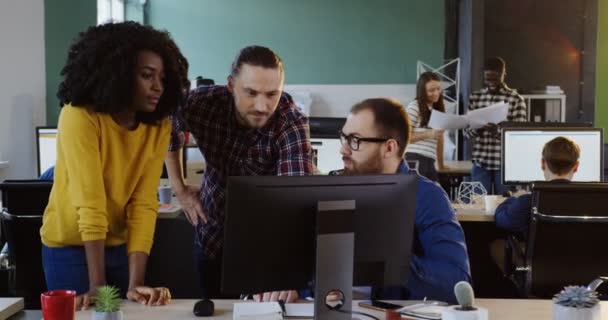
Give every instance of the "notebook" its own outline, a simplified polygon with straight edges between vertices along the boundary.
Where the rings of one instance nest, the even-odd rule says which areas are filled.
[[[7,319],[17,313],[24,309],[24,303],[23,298],[0,298],[0,319]]]
[[[285,304],[285,315],[283,315],[280,305],[276,302],[263,302],[259,303],[251,302],[244,302],[240,303],[235,303],[233,309],[233,320],[255,320],[262,319],[269,320],[292,319],[312,319],[314,316],[314,304],[310,303],[303,303]]]

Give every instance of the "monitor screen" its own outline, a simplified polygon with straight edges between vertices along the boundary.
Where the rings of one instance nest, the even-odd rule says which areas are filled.
[[[350,200],[355,202],[354,219],[353,225],[341,218],[341,214],[325,215],[323,219],[333,219],[334,226],[354,227],[354,285],[401,285],[407,281],[414,228],[416,195],[418,179],[417,174],[398,174],[396,175],[275,177],[269,176],[229,177],[227,191],[223,258],[222,289],[223,293],[250,293],[305,288],[312,279],[315,271],[315,255],[317,207],[320,201],[339,201]]]
[[[340,139],[334,138],[329,138],[321,139],[311,138],[311,143],[313,150],[313,162],[320,173],[327,174],[331,171],[343,169],[344,165],[343,164],[342,157],[340,153],[341,145]]]
[[[37,162],[38,174],[39,176],[51,167],[55,165],[56,157],[57,157],[56,150],[56,144],[57,128],[53,127],[36,127],[37,151]]]
[[[343,169],[343,164],[340,153],[341,146],[339,132],[342,128],[345,122],[345,118],[333,118],[311,117],[309,118],[311,142],[314,154],[313,162],[314,164],[321,174],[327,174],[331,171]]]
[[[544,176],[541,169],[541,154],[545,143],[559,136],[568,137],[578,144],[580,148],[580,165],[572,180],[582,182],[592,182],[603,181],[603,134],[602,129],[586,128],[504,128],[502,134],[502,165],[503,183],[508,184],[525,184],[535,181],[544,181]]]

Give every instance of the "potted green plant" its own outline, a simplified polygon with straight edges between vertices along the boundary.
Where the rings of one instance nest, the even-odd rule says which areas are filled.
[[[111,286],[104,286],[97,289],[97,294],[95,300],[95,309],[92,315],[92,320],[123,320],[123,314],[120,308],[121,300],[122,302],[118,288]]]
[[[553,320],[600,320],[600,306],[598,297],[596,292],[582,286],[567,286],[559,293],[554,296],[553,313]]]

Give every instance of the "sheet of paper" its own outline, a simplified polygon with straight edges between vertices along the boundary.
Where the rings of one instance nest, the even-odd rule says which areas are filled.
[[[277,302],[262,302],[258,303],[252,302],[244,302],[240,303],[235,303],[233,307],[233,320],[245,320],[243,319],[252,320],[263,319],[274,320],[274,319],[278,320],[282,319],[282,314],[280,306]]]
[[[429,120],[428,126],[435,129],[459,129],[466,128],[469,123],[466,116],[462,116],[458,115],[445,113],[438,111],[433,111]]]
[[[485,108],[478,109],[468,112],[467,117],[469,120],[469,125],[474,129],[484,126],[489,123],[497,124],[503,121],[507,120],[507,117],[509,109],[509,104],[502,102],[495,104],[491,105]]]

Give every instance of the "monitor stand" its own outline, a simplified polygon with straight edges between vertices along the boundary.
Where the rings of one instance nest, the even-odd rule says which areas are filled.
[[[346,200],[344,201],[322,201],[318,202],[316,221],[316,258],[315,281],[315,303],[314,310],[315,320],[349,320],[354,319],[350,313],[352,309],[352,295],[355,237],[355,200]],[[332,293],[338,293],[338,299],[327,299]]]

